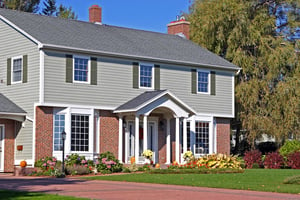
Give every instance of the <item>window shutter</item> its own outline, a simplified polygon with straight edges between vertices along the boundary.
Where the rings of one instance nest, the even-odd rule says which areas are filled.
[[[160,90],[160,65],[154,65],[154,89],[156,90]]]
[[[192,94],[197,94],[197,70],[195,69],[191,69],[191,88]]]
[[[96,57],[92,57],[91,60],[91,85],[97,85],[97,59]]]
[[[133,74],[132,79],[133,77],[133,88],[139,88],[139,63],[135,62],[133,62],[133,71],[132,69]]]
[[[28,70],[28,57],[29,56],[25,55],[23,57],[23,80],[22,78],[23,82],[22,80],[23,83],[27,83],[28,79],[27,81],[28,76],[27,78]]]
[[[66,55],[66,82],[68,83],[72,83],[73,81],[73,56],[71,55]]]
[[[216,72],[215,71],[211,71],[210,74],[211,77],[210,78],[211,91],[210,92],[211,95],[216,95]]]
[[[7,85],[11,85],[11,58],[8,58],[7,61]]]

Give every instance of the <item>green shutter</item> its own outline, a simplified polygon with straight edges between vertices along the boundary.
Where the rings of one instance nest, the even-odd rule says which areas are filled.
[[[72,83],[73,81],[73,56],[71,55],[66,55],[66,82],[68,83]]]
[[[154,65],[154,89],[156,90],[160,90],[160,65]]]
[[[133,71],[132,69],[133,75],[132,74],[133,81],[133,88],[139,88],[139,63],[135,62],[133,62]]]
[[[210,90],[211,95],[216,95],[216,72],[215,71],[211,71],[210,74],[210,78],[211,92]]]
[[[192,94],[197,94],[197,70],[195,69],[191,69],[191,88]]]
[[[21,82],[26,83],[27,83],[28,79],[27,81],[28,75],[27,77],[28,71],[28,57],[29,56],[25,55],[23,57],[23,81]]]
[[[11,85],[11,58],[8,58],[7,61],[7,85]]]
[[[91,85],[97,85],[97,58],[93,57],[91,59]]]

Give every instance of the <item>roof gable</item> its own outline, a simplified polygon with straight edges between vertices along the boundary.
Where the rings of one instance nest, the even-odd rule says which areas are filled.
[[[149,59],[168,62],[168,61],[182,64],[191,65],[211,66],[229,69],[238,70],[239,68],[231,63],[188,40],[182,38],[178,36],[166,34],[112,26],[95,24],[81,21],[61,19],[56,17],[43,16],[35,14],[9,10],[5,9],[0,9],[0,18],[9,22],[20,29],[40,43],[45,47],[85,50],[90,52],[101,53],[109,55],[116,55],[140,59]]]
[[[0,113],[9,114],[15,114],[26,115],[26,113],[23,109],[18,106],[13,102],[7,98],[7,97],[0,93]]]

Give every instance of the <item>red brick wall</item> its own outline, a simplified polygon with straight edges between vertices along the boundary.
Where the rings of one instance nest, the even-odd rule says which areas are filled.
[[[179,33],[183,33],[185,35],[188,40],[189,38],[190,25],[185,21],[180,21],[182,22],[178,21],[180,22],[170,23],[168,26],[168,34],[172,34],[174,35]]]
[[[228,154],[229,156],[230,152],[230,119],[222,118],[218,118],[216,119],[217,125],[217,153],[221,153]]]
[[[36,137],[35,156],[35,160],[48,156],[52,156],[53,148],[53,108],[51,107],[36,107]]]
[[[100,153],[102,153],[108,151],[112,152],[114,154],[116,158],[118,158],[119,130],[119,124],[118,117],[110,111],[102,110],[100,110]]]
[[[3,124],[4,126],[5,137],[4,140],[4,172],[13,172],[14,168],[14,158],[15,140],[15,121],[11,120],[4,119],[0,119],[0,124]]]
[[[102,23],[102,8],[97,5],[94,5],[90,7],[89,10],[89,22],[95,23],[93,22],[98,22]]]

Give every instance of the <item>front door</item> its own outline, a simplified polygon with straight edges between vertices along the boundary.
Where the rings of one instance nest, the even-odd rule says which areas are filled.
[[[128,125],[128,133],[129,131],[128,135],[129,133],[128,138],[128,150],[127,148],[128,154],[128,159],[130,162],[130,158],[134,156],[135,150],[135,133],[134,124],[133,122],[129,122]]]
[[[153,157],[152,159],[155,164],[158,160],[158,148],[157,133],[156,129],[155,122],[149,122],[148,124],[147,143],[148,149],[150,149],[153,153]]]
[[[2,125],[0,125],[0,172],[3,172],[4,170],[4,126]]]

